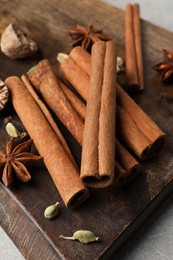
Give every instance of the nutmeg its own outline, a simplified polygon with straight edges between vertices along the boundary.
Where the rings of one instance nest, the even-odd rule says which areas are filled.
[[[7,56],[13,59],[25,58],[26,57],[33,55],[38,49],[36,42],[29,38],[19,25],[14,23],[10,23],[3,32],[1,38],[1,44],[0,42],[1,47],[1,51]]]
[[[1,79],[0,80],[0,111],[3,110],[8,101],[9,97],[9,92],[7,87]]]

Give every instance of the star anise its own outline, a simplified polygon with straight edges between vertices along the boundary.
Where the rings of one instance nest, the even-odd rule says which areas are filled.
[[[41,156],[34,155],[34,154],[30,152],[31,147],[32,143],[32,139],[30,139],[24,142],[18,143],[14,143],[16,142],[15,138],[11,138],[7,144],[6,147],[6,153],[4,153],[1,149],[0,152],[0,177],[5,186],[7,187],[11,186],[14,182],[15,177],[21,182],[26,182],[30,180],[31,176],[26,167],[27,166],[32,166],[36,164],[41,158]]]
[[[105,34],[103,34],[101,30],[95,30],[93,25],[90,25],[86,27],[79,25],[76,26],[78,27],[69,29],[68,32],[69,33],[73,40],[71,44],[74,48],[76,46],[80,46],[90,52],[92,44],[100,40],[104,41],[108,41],[113,39]]]
[[[164,54],[164,61],[160,62],[153,67],[153,69],[154,69],[160,73],[161,74],[160,79],[161,82],[172,82],[173,80],[173,53],[165,49],[163,50]]]

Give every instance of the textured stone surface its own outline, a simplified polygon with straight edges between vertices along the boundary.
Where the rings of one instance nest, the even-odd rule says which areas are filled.
[[[10,260],[22,260],[24,259],[20,252],[19,251],[15,246],[11,240],[0,226],[0,260],[5,260],[3,259]]]

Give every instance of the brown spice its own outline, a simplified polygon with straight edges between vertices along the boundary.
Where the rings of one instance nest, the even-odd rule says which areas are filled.
[[[141,166],[133,156],[132,156],[118,139],[116,139],[116,152],[115,171],[115,178],[114,183],[115,185],[124,184],[132,179],[140,172],[141,172]],[[68,86],[63,85],[63,90],[69,99],[71,103],[79,114],[83,110],[83,114],[82,118],[85,119],[85,115],[86,107],[82,102],[79,102],[79,98],[69,89],[66,87]],[[74,50],[79,47],[77,47],[72,50]],[[69,90],[67,92],[66,89],[68,89]],[[78,106],[75,105],[78,104]]]
[[[71,161],[58,137],[40,108],[32,96],[29,92],[20,78],[14,76],[12,77],[8,77],[5,81],[10,91],[13,106],[21,121],[26,128],[27,131],[33,140],[36,147],[39,153],[43,158],[45,164],[66,206],[72,208],[76,207],[84,201],[89,195],[88,191],[79,178],[79,172]]]
[[[0,80],[0,111],[3,110],[7,103],[9,98],[9,92],[7,87],[1,79]]]
[[[28,90],[40,108],[47,119],[49,123],[55,132],[59,139],[61,143],[72,162],[75,166],[76,167],[77,167],[76,163],[68,146],[66,142],[57,125],[48,109],[41,99],[40,99],[35,90],[31,84],[27,76],[23,74],[21,78],[25,85]]]
[[[73,135],[80,145],[81,143],[82,145],[83,122],[82,118],[79,115],[71,104],[68,99],[64,93],[58,80],[49,61],[47,59],[43,59],[45,60],[40,61],[35,69],[36,70],[31,71],[28,76],[30,81],[36,90],[41,94],[45,101],[48,105],[54,112],[60,120],[67,128]]]
[[[172,82],[173,80],[173,53],[165,49],[163,50],[164,54],[164,61],[160,62],[153,67],[153,69],[160,73],[161,74],[160,77],[160,81],[163,82]]]
[[[126,61],[126,65],[127,83],[129,87],[132,87],[139,90],[143,90],[144,88],[143,64],[142,52],[141,37],[140,17],[140,13],[139,6],[138,4],[131,5],[133,4],[128,4],[126,5],[125,14],[125,47]]]
[[[115,108],[116,90],[115,86],[116,80],[116,48],[113,42],[111,41],[106,43],[102,42],[98,42],[94,44],[92,49],[91,64],[92,69],[91,73],[90,84],[88,95],[87,106],[84,129],[82,149],[81,170],[80,177],[86,185],[97,188],[101,188],[106,187],[112,184],[114,180],[115,144]]]
[[[11,23],[10,23],[3,32],[1,36],[1,43],[0,41],[1,50],[5,55],[13,59],[18,59],[27,57],[33,55],[38,49],[38,47],[35,41],[34,41],[29,37],[26,34],[22,29],[19,24]]]
[[[93,25],[90,25],[86,27],[79,25],[78,24],[76,28],[72,28],[68,30],[68,32],[72,38],[73,40],[71,44],[73,47],[81,45],[80,46],[90,52],[92,44],[96,42],[101,40],[104,41],[108,41],[112,39],[111,37],[107,36],[108,35],[101,33],[103,32],[99,30],[95,30]]]
[[[4,153],[1,149],[0,152],[0,175],[4,184],[4,185],[8,187],[12,185],[14,181],[14,173],[19,181],[22,182],[26,182],[30,180],[31,178],[30,174],[25,166],[31,166],[36,164],[41,158],[41,156],[34,155],[33,153],[29,152],[31,148],[32,142],[31,138],[25,142],[20,143],[17,145],[15,145],[15,139],[11,138],[7,144],[6,147],[6,153]]]
[[[165,142],[166,136],[163,132],[154,122],[134,101],[120,86],[117,86],[117,102],[123,112],[122,114],[126,115],[126,121],[125,118],[121,118],[121,120],[117,126],[121,127],[126,134],[126,138],[122,137],[124,142],[130,146],[133,140],[133,147],[129,147],[142,159],[150,158],[157,154],[161,149]],[[72,60],[75,67],[73,67],[73,72],[71,75],[69,70],[68,80],[81,95],[84,93],[86,94],[82,96],[86,101],[87,99],[89,84],[90,71],[89,64],[89,57],[85,55],[75,56],[75,61],[70,54],[68,59],[67,57],[60,67],[61,71],[63,72],[67,69],[69,60]],[[74,73],[77,66],[79,71],[83,71],[89,77],[82,78],[82,74]],[[137,138],[134,136],[133,128],[134,128],[136,132],[140,133],[140,136]],[[86,58],[88,66],[83,66],[84,61],[81,63],[80,61]],[[139,149],[139,145],[136,139],[141,139],[140,140],[140,151]],[[89,54],[85,50],[81,48],[81,52]],[[85,83],[82,85],[79,83],[81,82]],[[74,83],[74,77],[76,85]],[[131,135],[134,137],[132,139]],[[79,90],[82,89],[82,91]]]

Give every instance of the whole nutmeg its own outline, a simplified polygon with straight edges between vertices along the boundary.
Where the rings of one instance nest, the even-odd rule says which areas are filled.
[[[3,110],[7,103],[9,98],[9,92],[7,87],[1,79],[0,80],[0,111]]]
[[[1,51],[7,56],[13,59],[25,58],[26,57],[33,55],[38,49],[36,42],[29,38],[23,31],[18,24],[12,23],[10,24],[9,24],[3,32],[1,36],[1,44],[0,42],[1,47]]]

